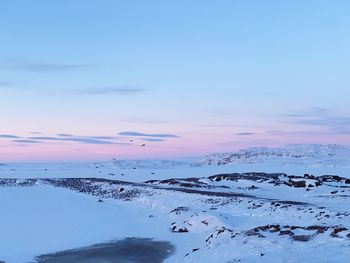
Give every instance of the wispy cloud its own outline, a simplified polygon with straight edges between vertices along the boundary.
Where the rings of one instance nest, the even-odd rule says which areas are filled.
[[[329,133],[338,134],[350,134],[350,116],[341,116],[335,113],[328,109],[322,108],[314,108],[308,111],[295,112],[283,115],[282,116],[287,122],[295,124],[300,124],[300,125],[317,127],[321,128]]]
[[[75,135],[69,134],[61,133],[63,134],[56,134],[57,136],[64,137],[72,137]]]
[[[237,133],[238,136],[247,136],[254,135],[257,133],[247,132],[240,132],[242,133]]]
[[[338,117],[332,116],[328,117],[324,116],[325,117],[321,117],[310,119],[300,119],[295,122],[306,125],[318,126],[333,127],[337,127],[346,126],[350,125],[350,117]]]
[[[121,96],[125,96],[130,95],[142,93],[146,90],[142,88],[130,87],[102,87],[100,88],[91,88],[87,89],[71,90],[71,94],[72,93],[83,95],[104,95],[113,94]]]
[[[8,87],[13,86],[13,83],[12,82],[4,81],[0,81],[0,87]]]
[[[21,137],[15,135],[5,134],[0,134],[0,138],[10,139],[21,138]]]
[[[121,136],[138,137],[146,137],[163,138],[176,138],[180,137],[178,135],[170,134],[162,134],[164,133],[156,134],[150,134],[137,132],[131,131],[125,131],[118,134]]]
[[[137,137],[137,141],[154,142],[162,142],[169,138],[176,138],[180,136],[169,134],[149,134],[134,132],[123,132],[119,134],[123,136],[79,136],[69,133],[58,133],[54,136],[41,135],[41,133],[34,132],[37,136],[34,135],[30,136],[19,136],[11,134],[0,134],[0,139],[1,139],[18,144],[29,144],[44,143],[63,142],[67,142],[83,144],[92,145],[120,145],[131,146],[136,144],[130,142],[128,137]],[[29,133],[33,135],[33,132]]]
[[[330,115],[332,113],[329,109],[318,107],[313,107],[312,109],[303,111],[297,111],[291,112],[284,114],[280,115],[283,117],[299,119],[310,118],[316,118],[318,117]]]
[[[116,137],[106,136],[92,136],[89,138],[93,139],[104,140],[111,140],[116,139]]]
[[[35,144],[42,143],[42,142],[34,140],[22,139],[18,139],[20,140],[13,140],[12,142],[18,143],[31,144]]]
[[[64,141],[73,142],[77,142],[85,144],[114,144],[114,142],[107,140],[101,140],[89,138],[73,137],[67,137],[63,138],[57,137],[32,137],[28,139],[40,141]]]
[[[10,140],[10,142],[26,144],[35,143],[43,143],[55,141],[68,142],[75,142],[85,144],[106,144],[104,145],[111,144],[120,144],[125,145],[130,143],[121,143],[114,141],[118,137],[106,136],[76,136],[72,134],[60,133],[55,136],[41,136],[21,137],[16,135],[10,134],[0,134],[0,139]],[[30,132],[30,134],[34,134],[38,135],[42,133],[38,132]],[[12,141],[9,139],[14,139]]]
[[[83,138],[93,139],[98,140],[112,140],[117,139],[117,137],[109,136],[84,136]],[[56,134],[56,136],[67,138],[69,138],[65,140],[69,140],[70,139],[82,137],[83,136],[77,136],[73,134],[65,133],[58,133],[60,134]]]
[[[166,141],[164,139],[156,138],[140,138],[141,141],[152,142],[161,142]]]
[[[71,64],[67,63],[49,62],[32,61],[26,60],[8,60],[1,63],[3,68],[5,68],[11,70],[15,70],[31,72],[47,72],[64,71],[68,71],[82,69],[91,67],[91,65],[83,64]]]
[[[326,135],[330,133],[326,131],[316,130],[317,131],[313,130],[269,130],[265,132],[266,135],[274,137],[279,136],[277,137],[284,136],[303,137],[308,137],[318,135]]]

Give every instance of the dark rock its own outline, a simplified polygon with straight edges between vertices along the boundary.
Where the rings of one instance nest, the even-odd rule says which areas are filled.
[[[331,234],[332,237],[338,237],[338,233],[348,230],[347,228],[343,227],[338,227],[334,228],[334,229]]]
[[[174,209],[169,213],[176,213],[178,215],[182,213],[180,212],[185,212],[189,211],[189,208],[187,207],[178,207]]]
[[[292,236],[295,234],[290,230],[282,230],[284,231],[280,231],[279,234],[280,235],[285,235]]]
[[[315,185],[316,187],[321,186],[321,182],[317,181],[316,183],[315,181]]]
[[[341,177],[336,175],[324,175],[319,177],[322,182],[339,182],[343,180],[344,178]]]
[[[297,181],[289,180],[289,185],[290,185],[297,188],[302,188],[306,187],[306,181],[302,180],[304,181]]]
[[[292,238],[294,241],[302,242],[306,242],[310,241],[310,240],[312,236],[308,235],[293,235]]]
[[[311,225],[313,226],[309,226],[303,229],[310,231],[317,231],[317,233],[323,233],[329,229],[329,227],[316,225]]]
[[[185,228],[180,228],[178,231],[178,233],[185,233],[189,232],[187,228],[183,227]]]

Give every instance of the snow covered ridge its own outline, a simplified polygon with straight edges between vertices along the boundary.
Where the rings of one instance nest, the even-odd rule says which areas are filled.
[[[177,161],[167,160],[146,160],[148,159],[140,160],[130,160],[132,159],[121,160],[113,159],[112,161],[102,162],[97,162],[89,166],[92,167],[98,168],[119,169],[154,169],[171,169],[177,167],[194,167],[199,165],[197,164],[196,164],[188,162]]]
[[[326,145],[318,144],[293,144],[278,148],[261,147],[244,149],[235,152],[217,153],[210,154],[197,161],[190,162],[169,160],[154,160],[150,159],[138,160],[120,160],[114,159],[111,161],[91,163],[90,168],[100,168],[128,170],[135,169],[167,169],[193,167],[232,165],[266,164],[269,165],[291,165],[311,167],[350,167],[350,146],[331,144]]]
[[[244,164],[258,164],[262,163],[284,165],[282,164],[289,165],[288,164],[308,166],[323,167],[350,166],[350,146],[345,146],[333,144],[324,145],[318,144],[291,144],[293,145],[288,145],[278,148],[270,148],[264,147],[244,149],[236,152],[210,154],[200,161],[200,165],[211,165]]]

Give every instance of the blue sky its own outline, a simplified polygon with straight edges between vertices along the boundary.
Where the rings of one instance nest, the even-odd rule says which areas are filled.
[[[0,2],[0,21],[1,43],[0,56],[1,134],[17,136],[21,138],[0,138],[0,158],[5,160],[58,159],[91,159],[110,158],[116,155],[123,157],[140,157],[194,155],[215,151],[225,151],[254,146],[275,146],[290,143],[347,143],[349,139],[350,123],[348,100],[350,96],[349,80],[350,38],[350,3],[346,1],[163,1],[62,0],[57,1],[5,0]],[[144,134],[171,134],[177,136],[172,138],[143,137],[149,144],[142,152],[138,147],[140,137],[119,135],[124,132],[134,132]],[[91,137],[113,137],[113,143],[95,143]],[[74,134],[75,140],[61,140],[56,134]],[[42,140],[38,143],[30,143],[33,137],[51,137],[57,140]],[[40,136],[33,136],[32,132],[38,132]]]

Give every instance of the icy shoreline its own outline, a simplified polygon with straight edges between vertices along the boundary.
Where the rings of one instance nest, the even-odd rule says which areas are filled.
[[[171,243],[162,241],[156,241],[144,238],[127,238],[127,239],[101,244],[94,245],[89,247],[82,248],[64,251],[46,255],[42,255],[36,258],[36,262],[41,263],[66,263],[89,262],[93,263],[100,262],[111,263],[116,262],[123,263],[141,263],[148,262],[159,263],[163,262],[165,258],[169,257],[175,250]]]

